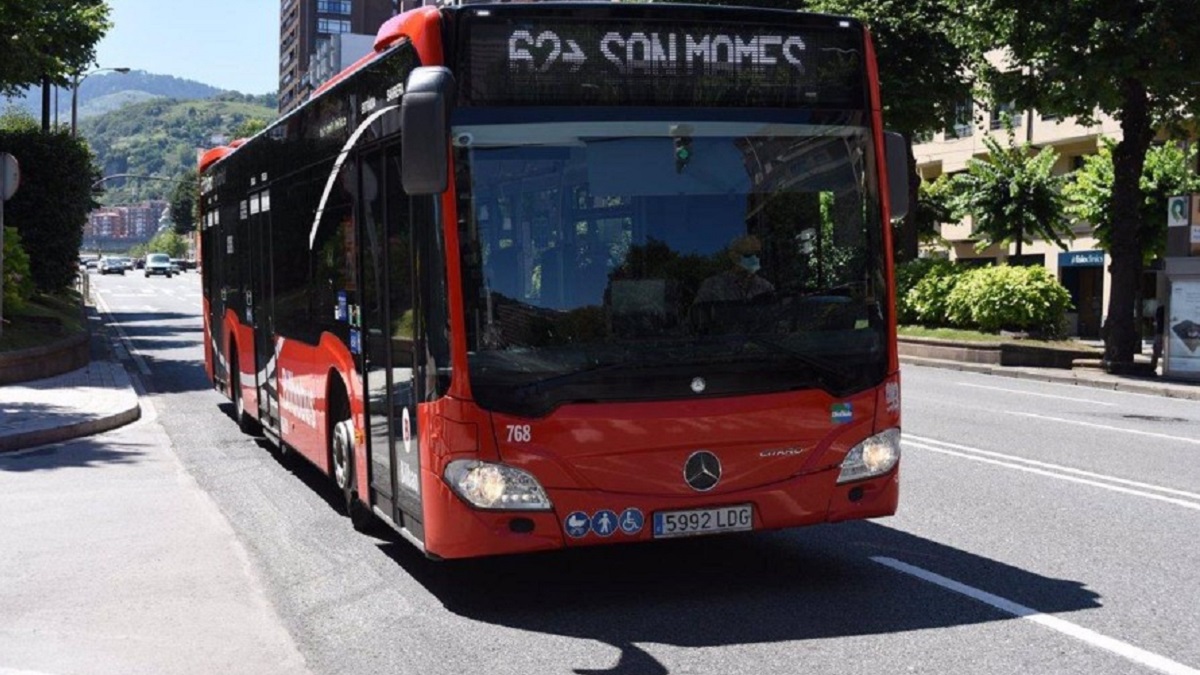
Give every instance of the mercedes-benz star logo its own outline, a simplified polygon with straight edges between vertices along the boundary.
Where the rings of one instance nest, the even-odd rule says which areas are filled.
[[[710,490],[716,486],[720,479],[722,470],[719,459],[712,453],[708,451],[698,451],[690,455],[685,463],[684,476],[686,483],[695,490],[702,492]]]

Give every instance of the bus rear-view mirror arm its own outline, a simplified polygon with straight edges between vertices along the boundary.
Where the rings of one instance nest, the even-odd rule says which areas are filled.
[[[411,196],[440,194],[448,188],[449,143],[449,111],[455,88],[455,81],[449,69],[438,66],[416,68],[409,77],[401,105],[401,120],[404,148],[402,155],[402,181],[405,191]]]

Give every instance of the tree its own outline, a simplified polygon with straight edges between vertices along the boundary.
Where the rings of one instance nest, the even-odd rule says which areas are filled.
[[[957,215],[970,215],[973,221],[973,233],[980,247],[1016,243],[1016,254],[1021,255],[1023,243],[1031,243],[1034,237],[1054,242],[1065,251],[1068,247],[1063,239],[1071,236],[1069,223],[1065,217],[1065,205],[1061,190],[1064,177],[1054,175],[1053,168],[1058,153],[1048,146],[1032,156],[1030,144],[1015,145],[1010,127],[1008,147],[1002,147],[994,137],[986,136],[983,141],[988,151],[986,159],[969,159],[966,171],[953,178],[955,196],[951,200]]]
[[[171,231],[167,231],[156,234],[146,245],[145,252],[152,253],[166,253],[169,257],[176,258],[182,258],[188,251],[189,246],[187,239]]]
[[[860,0],[700,0],[700,4],[730,4],[811,11],[851,16],[863,22],[871,32],[877,51],[884,125],[887,129],[902,134],[906,140],[909,168],[909,204],[918,204],[920,179],[916,169],[913,141],[919,134],[938,131],[953,123],[956,107],[971,97],[973,80],[965,66],[969,63],[968,47],[970,34],[966,33],[960,20],[967,0],[876,0],[864,3]],[[911,210],[895,234],[896,258],[901,261],[916,258],[919,249],[920,228],[915,210]],[[693,3],[697,0],[677,0]]]
[[[111,26],[108,17],[110,7],[102,0],[19,0],[0,3],[0,72],[0,93],[15,96],[28,86],[41,83],[44,76],[60,86],[69,86],[72,75],[90,66],[94,59],[95,46]]]
[[[1200,4],[1192,0],[1065,0],[981,0],[970,5],[967,20],[975,35],[993,35],[1008,48],[1005,66],[980,70],[993,85],[999,100],[1011,100],[1021,109],[1031,109],[1092,122],[1099,111],[1119,121],[1123,139],[1114,147],[1111,228],[1109,239],[1111,290],[1105,326],[1105,361],[1111,371],[1118,364],[1131,364],[1141,344],[1135,321],[1143,257],[1141,210],[1143,202],[1141,180],[1148,150],[1156,132],[1200,111],[1200,79],[1196,76],[1200,55]]]
[[[21,189],[5,205],[6,225],[15,226],[20,234],[24,249],[29,255],[32,280],[38,291],[51,294],[70,289],[75,279],[83,228],[89,213],[96,204],[90,186],[101,177],[94,165],[94,159],[88,147],[81,139],[73,138],[68,131],[42,133],[37,123],[26,112],[0,116],[0,151],[12,153],[20,161],[22,175]]]
[[[170,217],[173,223],[175,232],[182,235],[194,231],[196,223],[196,216],[198,201],[199,186],[197,170],[193,168],[187,170],[174,186],[169,198],[169,207]]]
[[[271,121],[260,118],[248,118],[243,121],[234,129],[232,137],[236,139],[247,139],[252,137],[268,127]]]
[[[1140,228],[1138,239],[1142,247],[1141,258],[1144,266],[1165,254],[1167,233],[1165,214],[1169,196],[1200,191],[1200,179],[1188,168],[1195,165],[1197,154],[1193,145],[1185,155],[1185,150],[1173,143],[1154,146],[1148,150],[1140,184],[1143,196],[1140,212]],[[1102,247],[1111,251],[1114,176],[1113,151],[1117,142],[1106,138],[1102,142],[1097,154],[1085,157],[1082,166],[1064,188],[1068,214],[1092,224]]]
[[[921,181],[918,193],[918,199],[913,210],[913,216],[916,222],[919,241],[925,244],[943,243],[940,230],[942,224],[952,224],[956,222],[953,210],[953,182],[951,174],[942,174],[932,181]]]

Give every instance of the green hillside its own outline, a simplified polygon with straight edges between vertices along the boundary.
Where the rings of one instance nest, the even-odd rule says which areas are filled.
[[[130,174],[177,178],[196,166],[198,149],[207,149],[219,143],[222,138],[237,138],[248,123],[259,123],[258,128],[277,117],[275,108],[264,105],[268,97],[225,93],[213,99],[195,100],[156,99],[123,107],[117,110],[83,120],[79,123],[79,132],[90,144],[103,175]],[[165,199],[174,185],[167,181],[131,178],[106,180],[100,201],[107,205],[129,204],[149,199]]]

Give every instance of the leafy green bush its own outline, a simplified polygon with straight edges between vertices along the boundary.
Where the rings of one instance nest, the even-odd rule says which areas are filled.
[[[909,324],[916,323],[918,319],[915,311],[908,299],[908,294],[934,267],[948,265],[945,260],[934,258],[917,258],[898,264],[895,269],[895,278],[898,320],[902,324]]]
[[[15,228],[5,226],[3,234],[3,309],[4,313],[21,311],[34,291],[30,270],[29,257],[22,246],[20,235]]]
[[[901,296],[900,291],[900,273],[897,274],[898,318],[903,323],[917,323],[928,326],[948,326],[946,300],[962,274],[953,263],[943,260],[936,260],[929,264],[924,274]]]
[[[1071,307],[1069,292],[1042,266],[1025,267],[999,266],[972,269],[961,276],[945,299],[946,315],[950,325],[975,328],[987,332],[997,332],[1002,329],[1030,331],[1049,338],[1061,335],[1065,312]]]
[[[20,163],[22,180],[19,191],[5,204],[5,221],[19,231],[23,247],[29,255],[29,275],[37,291],[46,294],[58,294],[73,287],[78,270],[78,257],[84,225],[94,204],[90,187],[99,177],[87,144],[64,131],[46,133],[22,123],[20,119],[4,118],[0,120],[0,150],[14,155]]]

